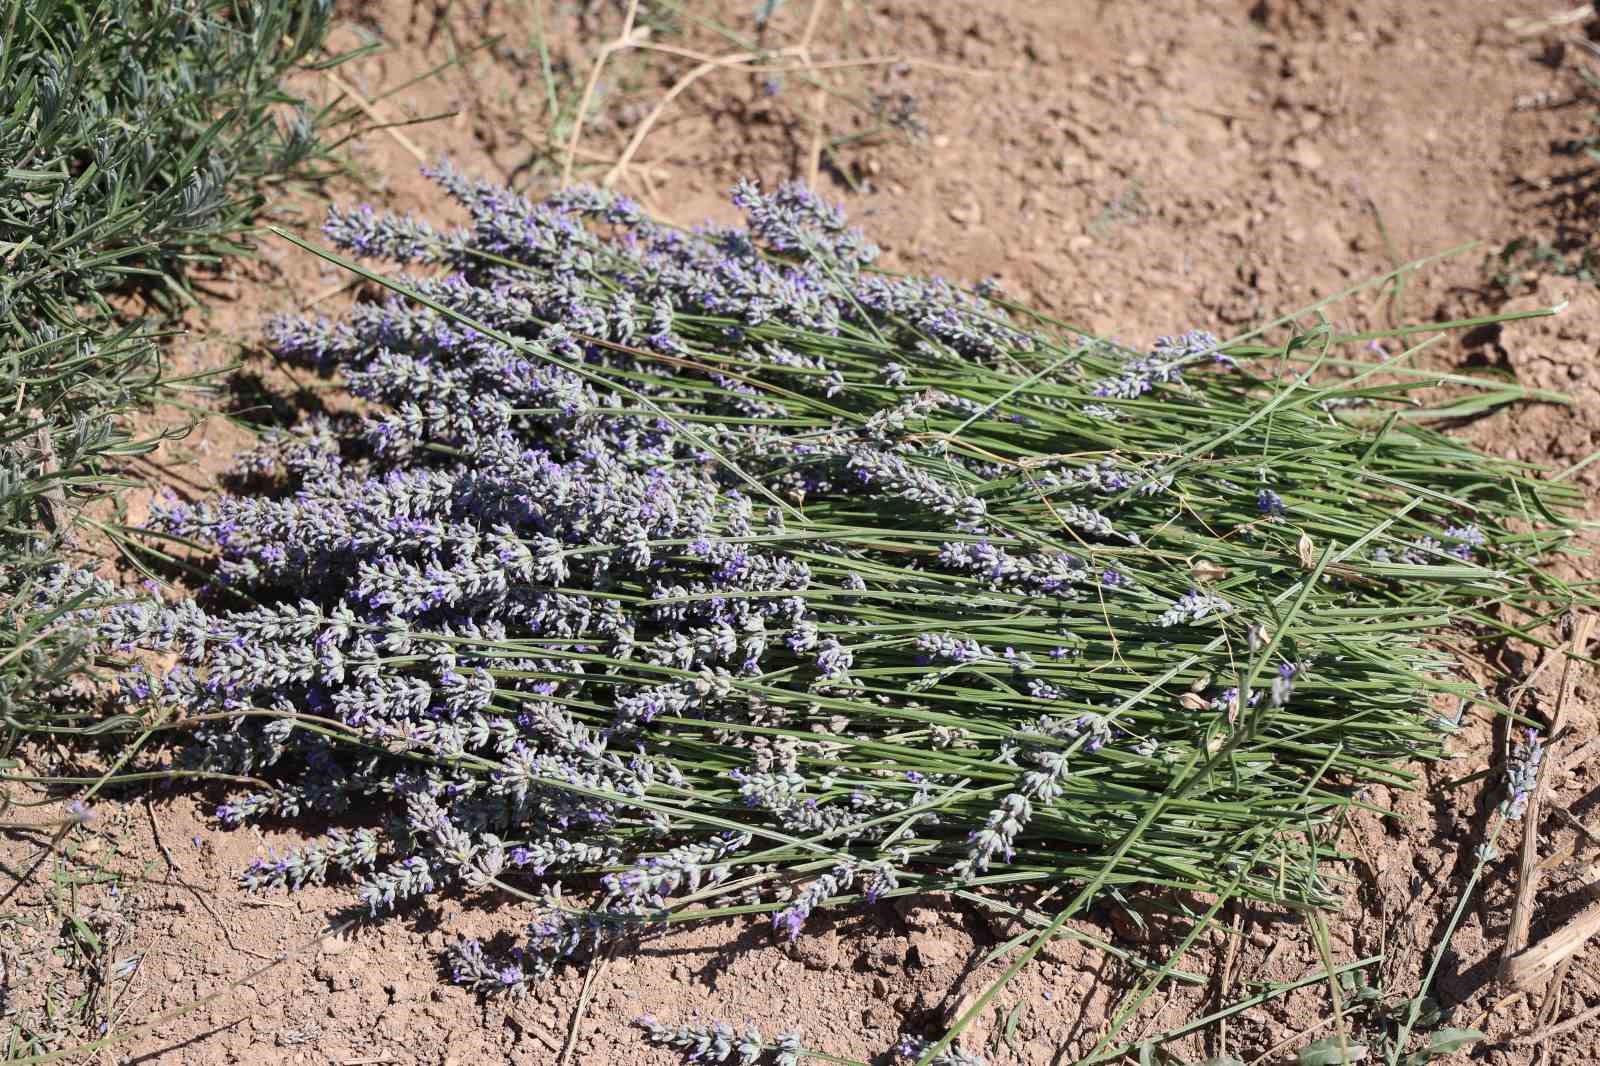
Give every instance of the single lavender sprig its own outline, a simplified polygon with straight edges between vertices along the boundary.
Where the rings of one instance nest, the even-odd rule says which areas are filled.
[[[748,1025],[741,1031],[719,1020],[704,1024],[684,1023],[672,1026],[660,1022],[649,1014],[635,1019],[635,1025],[645,1030],[645,1039],[652,1044],[682,1050],[686,1063],[724,1063],[751,1066],[764,1062],[777,1066],[796,1066],[805,1055],[797,1032],[779,1033],[769,1044],[755,1025]]]

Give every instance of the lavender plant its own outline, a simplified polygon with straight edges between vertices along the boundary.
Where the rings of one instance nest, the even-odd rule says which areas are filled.
[[[1138,354],[1028,318],[944,282],[874,270],[875,247],[834,208],[799,188],[734,190],[748,225],[685,232],[653,221],[622,195],[577,188],[534,202],[439,166],[432,175],[471,220],[453,229],[360,208],[332,212],[325,232],[341,250],[416,270],[339,320],[284,318],[271,329],[278,355],[340,376],[371,413],[267,437],[247,462],[282,491],[163,506],[160,532],[213,549],[215,596],[195,603],[114,607],[100,625],[109,645],[173,651],[181,664],[134,687],[194,723],[188,767],[270,780],[217,811],[226,825],[267,818],[365,820],[244,874],[252,887],[295,887],[344,873],[376,914],[441,890],[498,890],[541,904],[518,952],[496,959],[470,939],[453,949],[456,979],[484,990],[520,990],[568,957],[666,923],[737,913],[767,913],[780,936],[801,936],[812,914],[850,901],[974,886],[1078,884],[1077,910],[1106,890],[1150,886],[1323,907],[1336,893],[1318,861],[1357,789],[1408,780],[1401,763],[1440,751],[1429,695],[1470,693],[1426,634],[1451,621],[1487,634],[1517,626],[1500,609],[1557,610],[1580,594],[1537,568],[1568,539],[1576,493],[1519,463],[1483,456],[1409,418],[1385,417],[1438,377],[1408,376],[1400,363],[1322,378],[1339,338],[1228,346],[1193,332]],[[756,1054],[764,1044],[710,1030],[702,1057]]]
[[[81,723],[48,702],[68,688],[86,688],[94,666],[81,636],[59,622],[75,609],[123,596],[63,569],[78,560],[99,524],[80,520],[84,505],[128,486],[127,458],[151,451],[162,437],[133,434],[124,415],[155,403],[178,382],[160,357],[163,320],[115,309],[109,297],[136,291],[163,308],[196,303],[188,278],[195,266],[248,250],[248,234],[274,183],[321,176],[328,168],[327,128],[350,117],[345,108],[307,108],[284,88],[286,75],[308,63],[326,35],[333,6],[326,0],[278,0],[244,5],[218,0],[158,0],[142,3],[0,0],[0,81],[7,89],[0,111],[0,361],[0,759],[28,732],[80,729]]]

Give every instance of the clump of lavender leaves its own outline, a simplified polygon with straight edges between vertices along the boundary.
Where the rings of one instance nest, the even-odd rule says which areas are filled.
[[[269,818],[360,823],[254,865],[243,878],[263,891],[351,876],[374,914],[447,889],[502,892],[542,903],[520,949],[500,957],[465,939],[451,953],[454,978],[479,989],[519,991],[577,952],[729,906],[767,911],[779,936],[801,936],[812,913],[850,901],[993,882],[1152,885],[1320,905],[1332,899],[1316,865],[1341,810],[1365,782],[1402,783],[1398,762],[1438,750],[1425,699],[1449,664],[1422,639],[1442,615],[1482,618],[1478,603],[1557,596],[1528,564],[1563,541],[1564,527],[1507,533],[1527,498],[1570,507],[1569,494],[1407,421],[1385,426],[1381,410],[1406,392],[1274,377],[1284,350],[1257,376],[1250,352],[1192,332],[1140,353],[1026,322],[944,281],[874,271],[875,248],[840,212],[799,187],[735,189],[747,225],[683,231],[653,221],[624,196],[576,188],[534,203],[441,166],[432,174],[472,221],[457,229],[361,209],[332,212],[325,233],[342,251],[418,271],[338,320],[284,318],[270,333],[278,356],[338,376],[371,414],[320,419],[267,438],[248,463],[278,491],[166,506],[161,531],[214,548],[214,588],[196,602],[119,606],[100,626],[111,646],[172,649],[182,662],[164,675],[129,674],[128,695],[199,719],[187,765],[272,782],[229,797],[216,814],[228,826]],[[1309,575],[1296,545],[1305,536],[1337,567]],[[1194,560],[1210,563],[1215,585],[1195,588]]]

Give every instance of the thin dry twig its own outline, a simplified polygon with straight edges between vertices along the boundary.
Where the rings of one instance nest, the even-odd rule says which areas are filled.
[[[1229,929],[1221,963],[1218,968],[1215,994],[1218,1006],[1225,1004],[1233,983],[1235,967],[1239,953],[1239,942],[1242,936],[1243,913],[1236,899],[1228,902],[1229,920]],[[1227,1018],[1219,1020],[1217,1047],[1219,1054],[1225,1050],[1227,1041]]]
[[[1537,774],[1534,787],[1528,799],[1523,819],[1524,828],[1518,889],[1506,942],[1502,954],[1502,966],[1508,968],[1514,959],[1527,945],[1534,901],[1538,886],[1538,859],[1537,850],[1542,798],[1553,766],[1558,760],[1553,749],[1559,741],[1565,707],[1572,679],[1571,667],[1574,657],[1583,654],[1587,647],[1595,624],[1595,616],[1584,615],[1576,619],[1572,637],[1563,652],[1564,663],[1556,701],[1552,710],[1549,730],[1550,740]],[[1534,676],[1544,668],[1542,663]]]
[[[894,64],[965,76],[988,77],[997,73],[992,68],[948,63],[905,55],[867,55],[852,59],[815,61],[801,68],[791,63],[760,64],[754,63],[741,65],[748,73],[789,73],[812,74],[818,71],[868,67]],[[662,53],[702,62],[717,62],[721,57],[691,49],[657,42],[640,42],[633,45],[636,50]],[[785,54],[786,49],[761,53],[766,56],[779,57]]]
[[[815,0],[809,12],[807,22],[803,30],[801,39],[798,46],[803,51],[808,50],[813,40],[820,21],[821,13],[828,0]]]
[[[248,897],[240,900],[241,905],[252,907],[293,910],[298,910],[294,903],[284,900]]]
[[[798,55],[797,49],[787,48],[775,53],[759,52],[747,52],[731,53],[702,62],[692,69],[662,95],[637,127],[618,159],[602,180],[601,184],[608,187],[616,182],[629,165],[634,155],[670,103],[706,74],[723,67],[739,66],[770,55]]]
[[[902,56],[873,57],[829,63],[815,63],[809,59],[809,35],[802,43],[771,51],[737,52],[716,56],[658,45],[637,44],[633,47],[698,59],[698,65],[687,73],[662,96],[636,128],[623,152],[600,183],[609,187],[615,183],[632,163],[632,158],[671,102],[702,77],[720,68],[737,67],[752,72],[767,70],[814,73],[818,70],[848,66],[855,67],[905,63],[972,75],[987,75],[987,71],[913,60]],[[817,162],[812,168],[812,183],[815,184],[815,172],[820,166],[820,140],[814,138],[812,149]],[[799,64],[758,65],[758,60],[795,58]],[[821,126],[819,109],[815,126],[819,139]],[[813,9],[813,18],[820,12],[822,0]],[[808,26],[807,35],[814,28]]]
[[[1600,930],[1600,903],[1594,903],[1578,914],[1555,932],[1510,959],[1505,968],[1506,981],[1514,987],[1524,991],[1530,990],[1579,952]]]
[[[1600,736],[1596,736],[1578,748],[1568,753],[1563,762],[1563,770],[1585,765],[1590,758],[1600,754]],[[1595,842],[1600,843],[1600,839]]]
[[[806,183],[808,188],[816,189],[823,149],[824,126],[823,121],[827,100],[827,92],[819,83],[813,90],[812,109],[813,128],[807,168]],[[800,59],[805,66],[811,67],[810,46],[820,21],[820,17],[827,0],[814,0],[808,19],[798,46]]]
[[[31,407],[24,416],[27,421],[38,423],[34,436],[34,444],[40,480],[45,484],[38,496],[40,516],[62,545],[69,548],[77,547],[74,525],[61,484],[53,479],[60,470],[59,461],[54,448],[50,424],[41,410]]]
[[[1307,1028],[1290,1033],[1265,1051],[1251,1060],[1249,1066],[1256,1066],[1273,1059],[1282,1051],[1297,1044],[1303,1045],[1310,1036],[1331,1025],[1340,1023],[1353,1012],[1353,1008],[1344,1008],[1340,1013],[1331,1015],[1318,1021]]]
[[[619,36],[602,48],[593,65],[573,121],[573,127],[568,141],[560,185],[563,189],[570,185],[573,166],[582,132],[585,116],[589,107],[603,67],[613,53],[635,45],[642,36],[648,32],[646,28],[635,28],[639,0],[630,0]]]
[[[1503,25],[1512,33],[1520,37],[1533,36],[1554,29],[1584,21],[1595,14],[1595,9],[1592,3],[1585,3],[1561,12],[1540,18],[1526,17],[1513,17],[1505,19]]]
[[[362,281],[361,277],[357,276],[350,279],[343,281],[316,294],[300,305],[299,310],[304,311],[330,298],[350,289],[357,287]]]
[[[30,1061],[41,1063],[60,1061],[159,1033],[172,1022],[202,1009],[286,962],[299,957],[329,937],[336,936],[357,925],[361,919],[351,919],[335,925],[327,926],[304,942],[275,956],[271,960],[205,995],[154,1017],[139,1026],[119,1032],[113,1032],[95,1041],[77,1047],[58,1049]],[[224,1024],[230,1026],[242,1021],[242,1017]]]
[[[1527,1033],[1515,1035],[1502,1042],[1508,1044],[1537,1044],[1567,1033],[1600,1016],[1600,1004],[1596,1004],[1583,1012],[1560,1023]]]
[[[330,69],[325,75],[334,88],[350,97],[361,110],[375,123],[383,127],[392,138],[421,163],[427,163],[427,157],[423,151],[397,128],[387,122],[372,103]]]
[[[575,1008],[564,1045],[558,1058],[556,1066],[567,1066],[575,1046],[582,1022],[592,997],[594,987],[612,957],[613,948],[608,946],[607,950],[595,960],[588,969],[578,1002]]]
[[[1557,807],[1552,810],[1593,845],[1600,845],[1600,835],[1591,829],[1564,807]]]
[[[1564,982],[1573,960],[1570,956],[1558,966],[1548,987],[1543,1001],[1538,1012],[1537,1018],[1540,1029],[1548,1027],[1560,1011],[1563,998]],[[1548,1044],[1540,1043],[1535,1049],[1532,1057],[1534,1066],[1546,1060],[1548,1053]]]
[[[348,96],[373,122],[387,131],[390,136],[421,163],[426,163],[427,158],[424,152],[398,129],[381,115],[374,103],[338,76],[333,69],[323,71],[324,76],[336,90]],[[291,39],[286,36],[282,39],[286,45],[293,45]]]
[[[0,897],[0,906],[4,905],[43,864],[46,860],[50,858],[77,822],[71,819],[63,822],[47,844],[41,848],[37,855],[24,867],[21,873],[14,876],[12,885]]]
[[[137,959],[131,972],[105,1012],[106,1021],[105,1025],[108,1030],[115,1030],[125,1015],[143,995],[133,997],[124,1005],[123,1000],[141,973],[147,956],[141,953]],[[103,1060],[109,1049],[101,1049],[97,1056]]]
[[[806,183],[808,188],[815,189],[817,185],[824,146],[824,118],[827,101],[826,91],[818,87],[813,94],[812,135],[808,156]]]

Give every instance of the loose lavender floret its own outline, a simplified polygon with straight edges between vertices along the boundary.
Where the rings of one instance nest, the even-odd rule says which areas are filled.
[[[1230,613],[1233,609],[1228,602],[1215,594],[1201,590],[1190,590],[1157,618],[1157,624],[1163,627],[1195,623],[1209,616],[1218,616]]]
[[[1504,817],[1512,821],[1520,820],[1537,786],[1538,776],[1545,753],[1543,740],[1533,728],[1524,728],[1522,741],[1513,751],[1506,763],[1504,771],[1508,796],[1502,805]]]
[[[988,1066],[988,1060],[983,1056],[964,1051],[957,1044],[953,1044],[930,1060],[928,1066]],[[901,1061],[918,1062],[934,1043],[921,1037],[908,1034],[901,1039],[894,1049]]]
[[[995,650],[983,646],[973,639],[961,638],[946,634],[924,634],[917,639],[916,646],[926,661],[956,664],[967,664],[996,658]]]
[[[1287,703],[1304,671],[1303,664],[1285,662],[1279,664],[1270,686],[1270,701],[1272,706],[1279,707]]]
[[[1424,536],[1414,539],[1397,553],[1383,546],[1373,550],[1372,557],[1379,562],[1395,562],[1411,565],[1442,565],[1452,558],[1465,562],[1475,561],[1475,551],[1487,547],[1489,542],[1487,534],[1476,524],[1469,523],[1462,526],[1452,526],[1445,529],[1444,538],[1457,542],[1449,547],[1433,536]]]
[[[840,866],[810,882],[800,891],[789,906],[775,913],[771,919],[773,928],[791,941],[797,939],[806,919],[816,907],[828,898],[848,890],[854,881],[856,872],[851,866]]]
[[[1487,535],[1475,524],[1470,523],[1463,526],[1446,528],[1445,536],[1458,542],[1450,550],[1451,554],[1464,561],[1472,561],[1474,549],[1480,549],[1486,546],[1488,542]]]

